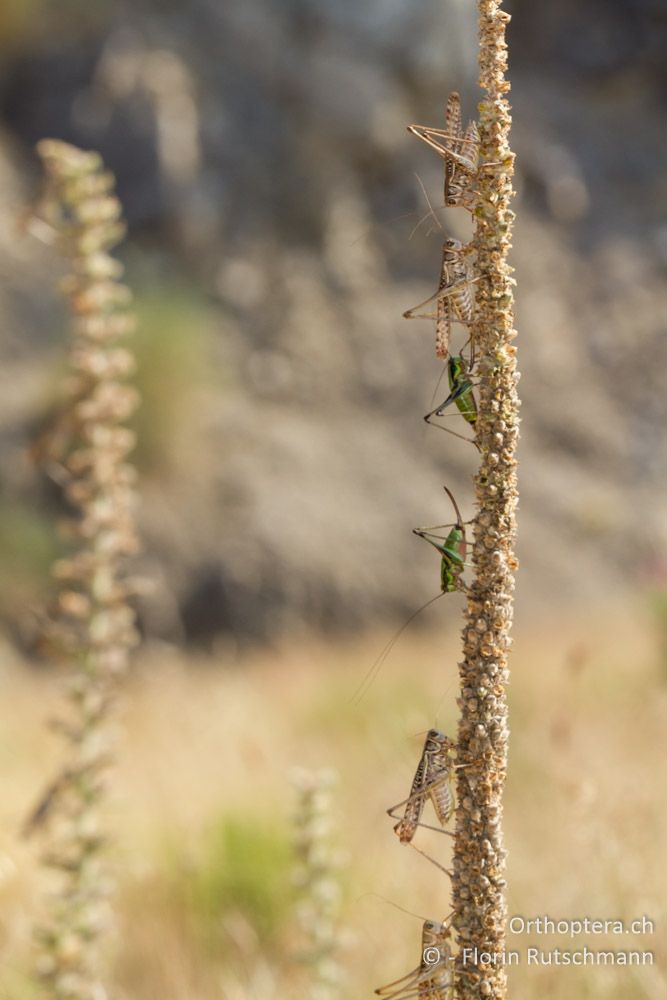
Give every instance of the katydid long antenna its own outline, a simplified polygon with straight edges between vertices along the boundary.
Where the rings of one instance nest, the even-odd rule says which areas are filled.
[[[419,614],[445,594],[439,593],[427,601],[414,612],[409,617],[385,645],[382,650],[349,700],[349,704],[357,705],[370,688],[383,664],[393,647],[404,631]]]

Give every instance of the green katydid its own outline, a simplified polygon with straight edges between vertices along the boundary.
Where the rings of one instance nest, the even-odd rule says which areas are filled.
[[[437,535],[433,533],[434,529],[449,527],[449,525],[437,525],[430,528],[413,529],[413,533],[426,540],[441,554],[441,590],[443,594],[462,590],[466,588],[460,579],[465,565],[466,547],[465,528],[456,502],[450,490],[445,485],[444,489],[454,508],[457,519],[446,536]]]
[[[450,393],[443,403],[425,415],[424,420],[428,423],[432,424],[432,416],[444,416],[444,410],[453,403],[467,422],[475,429],[478,413],[477,405],[473,391],[474,385],[470,378],[468,365],[462,355],[450,356],[447,364]],[[432,425],[461,437],[449,428],[443,427],[437,423]],[[471,443],[476,444],[475,440],[468,438],[463,438]]]
[[[441,556],[441,592],[417,609],[398,630],[386,644],[357,688],[351,699],[352,704],[359,702],[371,685],[394,645],[403,632],[420,613],[445,594],[457,591],[465,591],[465,586],[460,579],[465,565],[466,545],[465,528],[456,502],[450,490],[445,485],[443,488],[452,502],[457,518],[456,522],[450,525],[439,525],[432,528],[451,527],[447,536],[434,535],[431,528],[413,529],[413,533],[425,539],[438,550]]]

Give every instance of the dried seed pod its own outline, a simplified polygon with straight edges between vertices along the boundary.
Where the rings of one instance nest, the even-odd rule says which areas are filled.
[[[63,284],[73,318],[70,371],[64,387],[69,396],[63,420],[66,432],[61,456],[63,490],[76,516],[70,523],[69,537],[78,549],[54,565],[54,575],[62,584],[57,610],[67,621],[53,623],[66,637],[71,654],[80,667],[69,687],[70,719],[58,721],[57,729],[69,744],[66,762],[46,790],[27,825],[48,837],[42,861],[61,872],[61,887],[50,899],[50,924],[38,934],[42,947],[38,970],[53,997],[81,1000],[106,995],[96,971],[96,938],[107,926],[104,900],[108,893],[100,854],[108,838],[97,814],[114,745],[107,721],[118,677],[125,672],[129,649],[136,640],[133,612],[127,603],[123,560],[138,547],[132,512],[135,473],[125,459],[134,444],[134,434],[121,425],[137,405],[137,392],[123,381],[135,369],[131,350],[115,343],[134,329],[134,320],[124,311],[131,297],[128,287],[118,282],[124,268],[106,252],[124,235],[120,204],[113,194],[114,182],[97,153],[87,153],[55,140],[46,140],[37,146],[47,174],[41,209],[59,234],[57,246],[71,261],[71,272]]]
[[[475,981],[461,958],[465,948],[498,955],[504,947],[505,905],[501,894],[503,857],[500,799],[507,763],[506,661],[512,615],[513,570],[517,564],[513,552],[517,495],[514,449],[518,438],[518,407],[512,297],[513,278],[507,261],[513,216],[510,208],[513,156],[507,144],[511,120],[506,95],[506,48],[504,38],[506,19],[497,0],[478,0],[480,35],[480,81],[486,93],[479,107],[480,167],[476,188],[478,200],[475,212],[475,247],[476,311],[471,330],[478,370],[484,378],[484,390],[479,401],[476,437],[482,456],[482,469],[474,482],[479,513],[475,533],[475,571],[469,587],[475,600],[470,602],[465,628],[465,659],[461,667],[462,688],[471,688],[477,696],[460,698],[461,716],[457,741],[462,760],[477,758],[473,774],[460,770],[457,781],[458,799],[467,803],[458,820],[454,849],[453,903],[456,913],[466,913],[463,922],[458,920],[457,997],[461,1000],[506,996],[505,971],[500,963],[481,964]],[[475,885],[473,905],[469,903],[469,887]],[[488,627],[477,627],[483,619]]]

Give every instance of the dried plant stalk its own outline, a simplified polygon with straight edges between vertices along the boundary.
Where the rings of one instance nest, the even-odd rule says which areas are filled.
[[[108,252],[124,236],[120,203],[113,193],[114,177],[104,170],[100,157],[55,140],[44,140],[37,146],[47,177],[38,215],[48,224],[57,248],[70,261],[70,272],[62,284],[73,319],[66,398],[58,419],[40,452],[47,468],[62,486],[73,515],[67,524],[73,552],[53,568],[61,587],[51,632],[77,670],[69,688],[70,716],[55,723],[67,742],[66,761],[28,820],[26,832],[42,831],[45,841],[44,864],[57,872],[57,887],[50,900],[49,923],[37,932],[42,947],[38,967],[47,995],[60,1000],[102,1000],[107,994],[100,981],[97,939],[107,922],[105,900],[109,884],[101,853],[107,838],[99,817],[105,771],[112,755],[108,717],[118,679],[126,669],[128,653],[136,638],[134,615],[128,603],[129,582],[123,576],[123,561],[138,549],[133,519],[135,470],[125,459],[134,445],[134,436],[123,424],[137,405],[137,393],[124,381],[134,368],[133,355],[116,341],[132,330],[132,318],[125,311],[131,293],[119,280],[123,268]]]
[[[478,514],[475,521],[473,558],[474,573],[469,592],[464,631],[464,659],[460,666],[461,687],[458,750],[460,767],[457,773],[457,815],[453,870],[453,899],[459,950],[457,958],[457,993],[460,998],[505,998],[506,978],[502,962],[505,940],[506,906],[504,894],[505,853],[502,834],[502,792],[506,774],[508,742],[506,688],[516,560],[513,552],[517,495],[515,450],[519,423],[513,320],[512,270],[507,261],[513,217],[511,210],[513,159],[508,143],[511,119],[507,95],[505,29],[510,16],[501,10],[499,0],[479,0],[480,83],[486,93],[479,106],[480,143],[474,242],[476,253],[476,311],[472,331],[480,377],[479,413],[476,428],[482,459],[475,483]]]
[[[297,916],[301,934],[306,946],[299,959],[309,975],[308,994],[311,1000],[337,1000],[342,991],[342,971],[338,958],[340,939],[338,920],[341,896],[339,862],[329,842],[331,807],[331,791],[336,779],[335,773],[327,770],[317,772],[295,769],[291,779],[298,795],[294,817],[294,845],[297,862],[293,880],[298,893]]]

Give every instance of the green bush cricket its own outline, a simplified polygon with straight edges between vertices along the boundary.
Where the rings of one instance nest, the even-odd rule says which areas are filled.
[[[413,529],[413,533],[425,539],[437,549],[441,556],[441,592],[417,609],[397,631],[383,648],[350,699],[353,704],[359,702],[371,685],[384,662],[402,633],[423,610],[446,594],[458,591],[465,591],[465,587],[460,578],[465,565],[466,543],[464,523],[451,491],[445,485],[444,489],[451,501],[455,510],[457,519],[447,536],[432,535],[432,530],[436,528],[450,527],[450,525],[440,525],[429,528]]]
[[[474,385],[470,378],[468,366],[462,355],[449,356],[447,364],[448,378],[450,393],[446,399],[437,407],[423,417],[426,422],[473,444],[477,447],[476,441],[459,434],[449,428],[433,422],[431,418],[445,416],[444,410],[452,404],[456,405],[457,409],[468,423],[475,429],[478,413],[477,404],[473,391]]]
[[[427,541],[441,554],[441,586],[442,594],[466,589],[460,578],[465,565],[466,547],[465,528],[456,502],[450,490],[445,485],[444,489],[454,508],[457,519],[446,536],[438,535],[433,533],[434,529],[445,528],[449,525],[437,525],[430,528],[413,529],[413,533]]]

